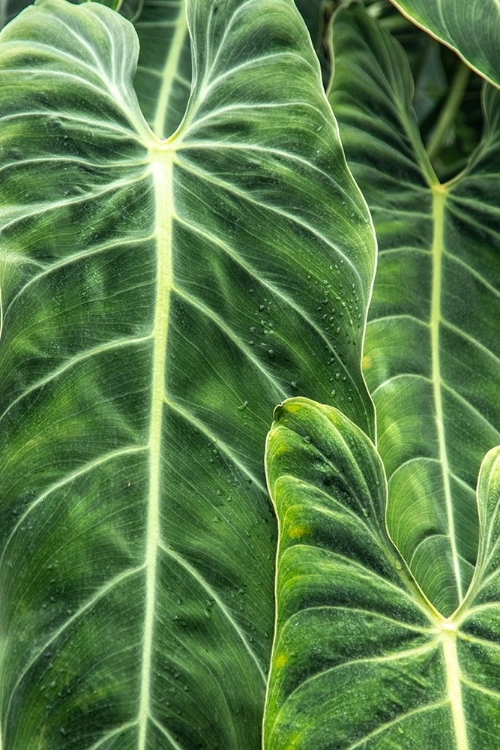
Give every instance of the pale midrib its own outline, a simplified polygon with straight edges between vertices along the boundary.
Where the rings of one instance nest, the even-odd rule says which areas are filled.
[[[164,67],[161,74],[162,80],[157,100],[157,105],[153,125],[153,130],[159,138],[164,138],[166,134],[163,132],[165,121],[165,113],[171,94],[175,79],[175,74],[179,66],[180,59],[182,52],[187,31],[187,19],[184,4],[184,0],[181,0],[180,8],[176,23],[176,28],[169,49],[169,53]]]
[[[446,672],[447,690],[452,715],[456,744],[456,750],[468,750],[469,746],[467,735],[467,729],[462,696],[460,670],[459,666],[456,642],[456,632],[442,630],[442,646]]]
[[[155,190],[155,201],[157,240],[157,280],[154,322],[149,454],[149,488],[146,537],[146,592],[138,725],[138,750],[146,750],[148,720],[151,715],[150,704],[152,663],[158,555],[161,540],[160,529],[161,455],[167,345],[170,293],[172,286],[171,242],[173,209],[172,200],[173,167],[171,152],[163,151],[163,158],[153,161],[152,168]]]
[[[442,263],[444,232],[444,210],[446,199],[446,190],[440,185],[435,185],[433,189],[433,217],[434,229],[432,253],[432,283],[430,327],[431,337],[432,381],[440,464],[442,469],[444,495],[454,576],[455,577],[459,602],[463,601],[463,593],[459,558],[456,542],[452,499],[443,415],[439,333],[440,331],[441,309]]]

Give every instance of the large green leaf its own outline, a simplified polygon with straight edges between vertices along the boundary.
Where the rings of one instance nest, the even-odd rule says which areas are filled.
[[[485,92],[486,133],[467,170],[447,185],[439,184],[426,157],[411,104],[413,89],[409,68],[401,47],[358,5],[340,11],[332,24],[336,71],[330,94],[350,166],[369,204],[375,224],[380,251],[365,347],[365,374],[377,408],[378,448],[389,478],[389,531],[425,592],[442,613],[449,616],[465,597],[476,559],[478,526],[474,489],[483,454],[500,441],[500,339],[497,332],[500,315],[500,215],[497,204],[500,191],[500,92],[488,86]]]
[[[423,597],[390,539],[385,526],[386,482],[383,464],[369,438],[339,411],[304,399],[294,399],[279,406],[268,441],[267,464],[269,485],[280,522],[277,591],[277,624],[265,722],[265,750],[415,750],[497,750],[500,730],[500,514],[500,448],[493,449],[486,457],[480,475],[478,493],[482,533],[475,580],[467,600],[451,619],[442,618]]]
[[[394,5],[413,22],[457,52],[469,66],[492,83],[500,87],[500,5],[498,0],[390,0]]]
[[[306,392],[324,400],[334,399],[362,428],[372,432],[372,405],[360,373],[361,342],[375,259],[373,232],[365,204],[347,168],[306,29],[291,0],[191,0],[187,12],[193,40],[195,78],[187,115],[175,137],[163,142],[149,130],[132,87],[138,40],[131,24],[102,5],[48,0],[21,13],[0,35],[0,107],[2,344],[0,354],[1,663],[0,668],[1,734],[4,750],[202,748],[257,749],[273,626],[274,519],[264,485],[263,450],[271,409],[287,394]]]

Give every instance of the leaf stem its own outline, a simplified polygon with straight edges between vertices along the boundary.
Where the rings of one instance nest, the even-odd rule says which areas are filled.
[[[431,161],[437,156],[441,147],[443,140],[446,136],[452,123],[454,122],[470,77],[471,69],[460,61],[456,72],[447,98],[441,111],[434,130],[427,147],[428,156]]]

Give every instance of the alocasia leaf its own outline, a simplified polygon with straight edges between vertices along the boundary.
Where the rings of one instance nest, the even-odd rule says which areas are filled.
[[[264,728],[266,750],[413,750],[417,748],[448,750],[497,750],[500,730],[500,527],[500,448],[493,449],[484,459],[478,486],[481,533],[477,568],[470,594],[451,618],[444,618],[425,599],[387,533],[385,518],[387,488],[383,464],[368,436],[339,411],[301,398],[288,401],[278,408],[268,440],[267,460],[268,482],[280,522],[277,589],[277,623]]]
[[[500,88],[500,46],[498,42],[500,35],[500,5],[498,0],[390,0],[394,5],[413,22],[457,52],[464,61],[478,73]]]
[[[153,131],[160,138],[165,138],[172,134],[179,125],[188,103],[191,84],[191,54],[186,12],[186,0],[126,0],[122,3],[117,0],[99,0],[102,4],[119,9],[120,13],[129,20],[133,20],[140,41],[140,51],[134,85],[143,115]],[[0,0],[0,29],[30,4],[29,0]]]
[[[136,77],[134,83],[141,109],[153,132],[160,138],[165,138],[171,135],[181,122],[189,99],[191,83],[191,54],[186,12],[185,0],[145,0],[143,10],[135,25],[139,37],[140,51]]]
[[[399,44],[357,4],[340,11],[333,22],[335,73],[329,96],[338,121],[349,164],[372,210],[380,252],[365,344],[364,371],[377,408],[378,447],[389,479],[389,531],[429,599],[445,615],[450,615],[463,600],[472,577],[477,550],[478,527],[475,488],[479,467],[485,453],[500,441],[500,338],[497,331],[500,318],[500,147],[500,92],[486,85],[484,103],[487,124],[483,139],[466,170],[448,184],[439,184],[422,145],[412,105],[413,84],[405,56]]]
[[[140,106],[149,125],[158,137],[165,138],[172,134],[181,122],[189,98],[191,82],[191,55],[186,13],[186,0],[145,0],[142,12],[135,24],[140,43],[140,53],[136,77],[134,83]],[[329,71],[329,61],[326,56],[323,41],[324,21],[327,9],[331,3],[327,0],[298,0],[297,5],[307,25],[321,64],[324,78],[328,81]]]
[[[373,433],[373,408],[360,373],[361,343],[375,260],[373,231],[365,204],[347,168],[335,123],[321,87],[319,67],[302,21],[291,0],[190,0],[188,7],[195,75],[186,117],[174,137],[162,141],[147,127],[132,86],[138,47],[134,26],[103,5],[47,0],[21,13],[0,35],[0,251],[3,330],[0,351],[1,664],[0,669],[1,736],[4,750],[152,750],[158,748],[254,749],[260,746],[260,728],[274,619],[273,588],[275,527],[263,477],[263,447],[272,408],[286,395],[306,392],[321,400],[334,400],[365,430]]]

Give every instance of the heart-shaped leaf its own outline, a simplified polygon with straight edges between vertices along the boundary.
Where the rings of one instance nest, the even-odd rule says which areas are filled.
[[[268,440],[267,460],[268,482],[280,522],[277,591],[277,624],[265,723],[266,750],[347,750],[437,748],[444,750],[495,750],[500,730],[500,673],[499,666],[500,578],[499,527],[500,487],[500,448],[493,449],[483,461],[478,488],[481,528],[481,540],[474,582],[467,599],[452,618],[443,618],[421,593],[387,534],[385,519],[387,488],[383,464],[369,438],[339,411],[304,399],[291,399],[278,408]]]
[[[195,74],[187,114],[173,139],[161,140],[146,124],[132,86],[138,47],[134,26],[103,5],[47,0],[21,13],[0,35],[0,261],[2,340],[0,351],[1,671],[1,736],[4,750],[193,748],[245,750],[260,747],[261,720],[274,617],[273,589],[275,526],[264,483],[262,455],[271,410],[285,395],[306,392],[324,400],[334,399],[364,430],[373,431],[372,405],[360,373],[361,342],[375,259],[373,233],[366,206],[347,168],[334,121],[321,86],[319,67],[301,18],[290,0],[190,0],[188,10]]]
[[[400,45],[357,4],[338,12],[332,25],[335,72],[329,96],[336,115],[350,166],[370,206],[379,242],[379,259],[365,343],[364,371],[377,408],[378,447],[389,479],[389,532],[427,595],[444,615],[450,615],[464,599],[472,577],[477,552],[478,530],[475,485],[483,455],[500,441],[500,338],[497,331],[500,318],[500,216],[497,205],[500,192],[500,92],[486,84],[484,102],[487,125],[482,142],[464,172],[447,184],[438,183],[422,143],[412,105],[413,84],[407,61]]]

